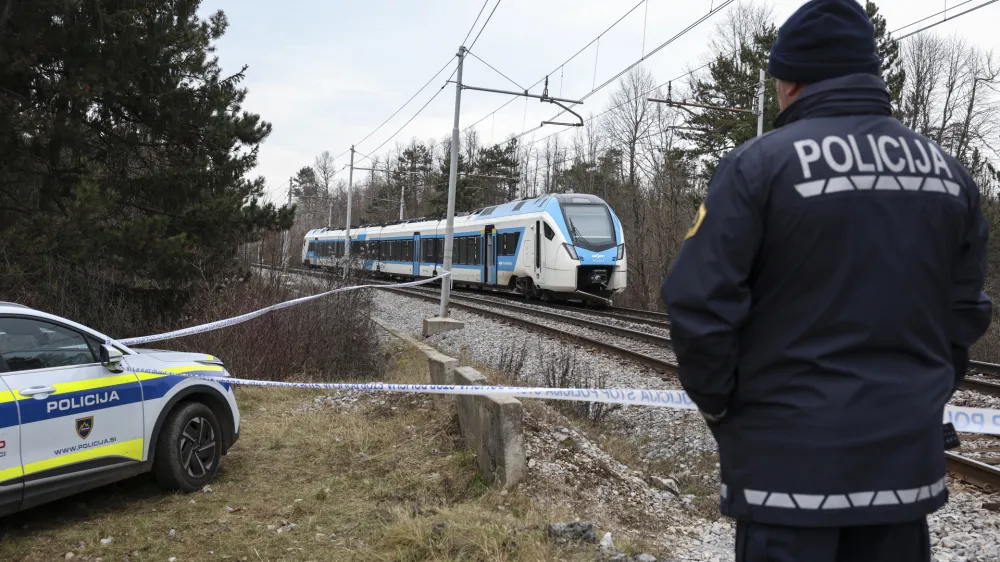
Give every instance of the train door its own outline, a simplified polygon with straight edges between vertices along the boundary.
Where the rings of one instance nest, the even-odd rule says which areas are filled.
[[[487,284],[496,284],[496,266],[495,237],[493,225],[487,225],[484,230],[484,269],[483,282]]]
[[[541,271],[542,263],[542,240],[541,221],[536,221],[534,232],[535,249],[534,264],[534,273],[537,280]]]
[[[534,226],[527,226],[524,231],[523,235],[523,239],[521,243],[521,265],[525,272],[530,275],[533,275],[534,259]]]
[[[412,258],[413,266],[413,276],[420,276],[421,249],[420,244],[420,233],[415,231],[413,238]]]

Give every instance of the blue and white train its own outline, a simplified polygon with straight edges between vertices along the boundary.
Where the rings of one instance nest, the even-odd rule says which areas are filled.
[[[488,207],[454,218],[452,286],[488,287],[516,291],[528,297],[546,300],[592,300],[603,303],[626,288],[627,262],[622,228],[618,218],[607,204],[597,196],[582,194],[553,194]],[[377,275],[404,278],[424,278],[436,276],[442,271],[443,249],[446,221],[442,218],[422,218],[381,225],[365,225],[351,230],[350,264]],[[348,260],[346,230],[324,228],[309,231],[304,239],[302,261],[306,267],[343,268]]]

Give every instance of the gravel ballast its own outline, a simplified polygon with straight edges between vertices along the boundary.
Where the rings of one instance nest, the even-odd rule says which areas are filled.
[[[603,376],[603,386],[610,388],[680,389],[677,379],[662,380],[660,374],[623,359],[536,333],[531,330],[454,308],[450,316],[465,323],[465,329],[443,333],[427,339],[427,343],[452,356],[497,368],[512,348],[526,348],[522,377],[518,384],[543,385],[545,381],[540,355],[552,356],[573,349],[578,368]],[[982,562],[1000,560],[1000,514],[984,506],[1000,501],[999,497],[949,478],[950,502],[929,518],[935,560],[943,562]],[[610,413],[601,430],[641,442],[644,455],[649,460],[715,452],[716,444],[701,418],[695,412],[661,408],[626,407]],[[712,521],[688,513],[684,521],[662,531],[680,547],[673,552],[686,560],[728,561],[733,559],[733,523],[727,519]],[[421,336],[423,319],[436,315],[438,305],[386,291],[378,291],[376,297],[379,318],[394,327],[415,336]],[[1000,404],[1000,398],[969,391],[958,391],[952,403],[956,405],[997,408]],[[707,486],[718,486],[717,468],[703,475]],[[622,347],[645,351],[646,343],[633,342]],[[601,337],[618,345],[618,338],[596,333],[589,337]],[[674,360],[669,350],[659,350],[658,357]],[[584,328],[560,324],[567,330],[595,332]],[[987,443],[971,442],[963,446],[981,446]],[[637,325],[627,325],[633,329],[643,329]],[[497,308],[503,309],[503,303],[497,303]]]

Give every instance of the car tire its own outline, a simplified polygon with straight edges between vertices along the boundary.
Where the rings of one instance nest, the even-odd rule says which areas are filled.
[[[166,490],[189,492],[197,491],[214,479],[218,472],[221,457],[222,441],[222,433],[220,424],[213,411],[207,406],[199,402],[189,402],[181,405],[169,414],[161,430],[156,447],[153,470],[158,484]]]

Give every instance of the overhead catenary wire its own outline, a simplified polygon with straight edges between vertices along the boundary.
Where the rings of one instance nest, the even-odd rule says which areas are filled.
[[[467,42],[478,21],[489,2],[489,0],[485,0],[477,16],[466,35],[462,41],[463,46]]]
[[[577,51],[562,63],[554,68],[551,72],[547,73],[546,76],[553,74],[572,61],[616,26],[639,7],[644,4],[647,0],[640,0],[630,9],[607,28],[605,29],[593,39]],[[505,108],[517,98],[511,98],[499,107],[463,129],[463,133]],[[539,85],[544,81],[545,77],[544,76],[527,88],[529,90]]]
[[[419,110],[398,129],[388,138],[377,147],[366,154],[362,154],[362,159],[371,159],[371,156],[392,140],[416,118],[440,94],[457,71],[457,67],[441,87]],[[497,2],[480,29],[469,48],[466,52],[468,53],[471,46],[475,44],[488,24],[500,3],[501,0],[497,0]],[[490,65],[478,57],[475,57],[489,66]],[[439,75],[441,71],[439,71],[435,76]],[[472,27],[475,28],[475,22]],[[468,35],[466,37],[467,40]]]
[[[454,57],[449,57],[445,64],[414,94],[401,106],[391,115],[377,127],[362,139],[353,145],[358,146],[373,135],[390,121],[401,111],[415,99],[422,92],[451,64]],[[482,14],[490,0],[485,0],[476,18],[471,26],[462,42],[464,44],[472,34]],[[334,159],[339,159],[350,152],[350,148],[337,155]],[[379,148],[385,144],[384,142]],[[480,33],[483,31],[480,28]]]
[[[717,62],[720,57],[717,57],[676,77],[662,83],[642,93],[643,97],[667,85],[672,82],[676,82],[704,69]],[[903,36],[894,38],[897,41],[910,37],[935,26],[995,2],[998,0],[990,0],[984,4],[975,7],[965,12],[952,16],[945,20],[939,21],[914,31]],[[599,113],[586,118],[584,122],[589,123],[632,101],[631,96],[622,102],[611,106]],[[943,14],[947,10],[942,10],[888,32],[892,35],[932,18]],[[565,128],[535,140],[534,138],[523,146],[526,148],[545,141],[553,137],[565,133]],[[976,0],[967,0],[961,3],[951,6],[948,10],[955,10]],[[743,47],[741,46],[725,56],[736,56]],[[581,157],[574,157],[575,161]],[[541,128],[536,128],[535,131]]]
[[[478,60],[484,64],[498,74],[519,88],[519,89],[526,90],[525,88],[502,72],[497,69],[489,63],[487,62],[471,51],[467,51],[466,54],[470,55]]]
[[[954,10],[977,0],[966,0],[964,1],[930,15],[905,25],[893,31],[895,33],[907,28],[914,26],[934,17],[947,13],[948,10]]]
[[[975,11],[979,9],[997,2],[997,0],[988,0],[987,2],[951,16],[947,16],[942,20],[923,27],[895,39],[898,41],[905,39],[918,34],[924,31],[967,14]],[[945,12],[943,11],[938,14]],[[955,7],[950,8],[954,9]]]
[[[942,20],[923,27],[900,37],[894,38],[898,41],[905,39],[938,25],[997,2],[997,0],[989,0],[984,3],[973,7],[963,12],[949,16]],[[573,55],[563,63],[556,67],[553,71],[558,70],[596,42],[604,35],[645,2],[647,0],[641,0],[615,22]],[[640,59],[598,87],[594,87],[583,99],[591,96],[639,64],[644,60],[676,39],[675,36]],[[711,65],[717,61],[718,57],[702,65],[658,85],[654,88],[641,94],[646,95],[675,81],[683,79]],[[566,129],[562,129],[544,137],[534,140],[534,133],[542,128],[537,127],[524,131],[513,138],[518,139],[532,133],[532,140],[523,146],[528,147],[545,141],[566,131]],[[506,107],[517,98],[512,98],[499,107],[463,129],[464,132],[476,126],[488,118],[493,116]],[[945,13],[944,9],[934,14],[927,16],[898,28],[889,34],[893,34]],[[597,114],[585,119],[584,122],[590,122],[631,101],[630,98],[619,104],[612,106]],[[689,27],[690,28],[700,23],[734,0],[730,0],[717,7],[713,6],[712,10]],[[496,72],[516,85],[521,86],[484,61],[479,56],[475,57]],[[947,8],[952,12],[956,9],[969,4],[975,0],[967,0]],[[739,53],[740,48],[736,48],[730,55],[734,56]],[[534,87],[543,82],[543,78],[528,88]],[[683,34],[691,29],[686,29]]]
[[[452,62],[452,58],[449,58],[447,62],[414,94],[376,128],[355,144],[356,147],[364,142],[377,132],[396,116],[433,82]],[[335,158],[339,158],[348,153],[351,149],[348,149]]]
[[[734,2],[736,0],[726,0],[719,6],[714,8],[679,32],[653,49],[647,54],[642,56],[637,60],[580,98],[580,101],[583,101],[613,82],[626,73],[641,63],[695,28],[708,19]],[[520,139],[528,133],[538,130],[543,126],[540,125],[534,129],[523,132],[514,138]],[[552,121],[566,113],[564,109],[547,121]]]
[[[371,156],[392,140],[418,116],[437,98],[447,85],[447,81],[442,85],[426,103],[422,106],[400,127],[390,136],[378,146],[366,154],[362,154],[360,159],[355,162],[359,161],[362,159],[371,159]],[[451,76],[454,76],[454,70],[453,72]]]
[[[497,0],[497,2],[484,23],[470,45],[466,48],[471,51],[481,35],[484,29],[485,29],[499,5],[502,0]]]

